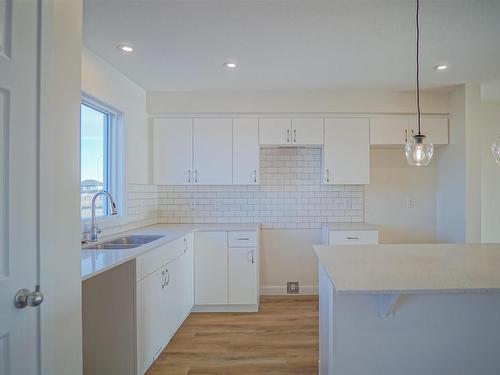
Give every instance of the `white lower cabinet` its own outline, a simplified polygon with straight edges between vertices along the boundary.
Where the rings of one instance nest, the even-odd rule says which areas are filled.
[[[258,293],[257,292],[257,269],[256,248],[229,248],[228,265],[229,294],[228,299],[230,304],[236,305],[241,304],[257,304]]]
[[[138,281],[136,285],[137,327],[137,374],[144,374],[170,340],[192,309],[193,303],[193,244],[192,235],[184,239],[184,250],[174,259]]]
[[[254,231],[228,231],[200,232],[195,233],[194,277],[195,281],[195,311],[257,311],[259,300],[259,269],[258,234]]]

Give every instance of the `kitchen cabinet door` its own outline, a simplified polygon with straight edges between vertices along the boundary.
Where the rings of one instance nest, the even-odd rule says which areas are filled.
[[[220,305],[228,303],[228,259],[227,232],[195,232],[195,239],[194,267],[195,293],[195,305]]]
[[[202,185],[228,185],[232,184],[232,145],[233,141],[232,132],[232,119],[194,119],[193,126],[193,173],[194,183]]]
[[[259,145],[282,145],[291,144],[291,119],[287,118],[260,118],[259,121]]]
[[[191,173],[193,152],[192,147],[193,128],[191,119],[155,119],[153,123],[153,178],[154,184],[161,185],[185,185],[191,183],[192,179]]]
[[[259,151],[258,128],[258,119],[242,119],[233,119],[233,184],[244,185],[259,184]]]
[[[370,144],[377,146],[391,146],[404,145],[406,142],[408,134],[408,128],[409,124],[407,118],[377,118],[375,119],[370,119]]]
[[[323,153],[323,182],[327,184],[368,184],[370,175],[369,134],[369,119],[343,118],[331,118],[325,120],[325,141]]]
[[[422,118],[421,121],[421,132],[427,136],[427,139],[435,145],[447,145],[449,141],[448,136],[448,118]],[[409,119],[409,129],[410,135],[418,133],[418,127],[416,119]]]
[[[295,145],[323,145],[324,141],[323,134],[324,126],[324,122],[323,118],[292,118],[292,124],[291,143]]]
[[[257,266],[258,262],[256,258],[256,249],[242,247],[240,248],[230,248],[229,251],[228,269],[229,281],[229,304],[257,304],[258,287],[257,284]]]
[[[161,352],[168,341],[168,326],[166,322],[172,318],[167,315],[164,290],[165,274],[165,267],[162,268],[138,282],[136,286],[137,326],[137,364],[138,374],[144,374]]]

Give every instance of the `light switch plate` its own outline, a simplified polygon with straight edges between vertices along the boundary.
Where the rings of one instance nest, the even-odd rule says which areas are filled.
[[[287,294],[299,294],[299,282],[297,281],[293,281],[295,282],[287,282]]]

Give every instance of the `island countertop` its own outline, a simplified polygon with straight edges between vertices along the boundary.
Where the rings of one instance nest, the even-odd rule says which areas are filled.
[[[338,294],[391,294],[482,291],[500,291],[500,244],[389,244],[379,245],[313,246],[321,264],[326,271]]]

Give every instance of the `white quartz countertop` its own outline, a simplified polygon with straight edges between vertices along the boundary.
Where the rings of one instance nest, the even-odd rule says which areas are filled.
[[[141,246],[130,249],[103,250],[91,249],[81,249],[81,273],[82,281],[133,259],[157,247],[182,237],[194,231],[255,231],[260,229],[259,224],[158,224],[128,231],[106,237],[100,238],[96,244],[102,243],[112,239],[128,235],[163,235],[164,237]]]
[[[376,225],[365,223],[324,223],[322,226],[327,229],[333,231],[342,231],[347,230],[347,231],[351,230],[362,231],[369,231],[378,230],[378,227]]]
[[[393,244],[389,245],[356,245],[334,246],[313,246],[321,264],[326,271],[338,294],[387,294],[486,291],[500,291],[500,244],[470,244],[466,245],[450,244]]]

